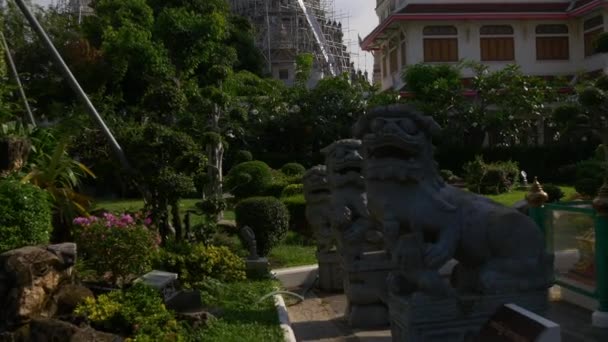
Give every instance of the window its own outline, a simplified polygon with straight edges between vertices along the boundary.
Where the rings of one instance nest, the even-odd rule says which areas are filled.
[[[536,28],[536,60],[569,60],[569,42],[568,29],[567,25],[559,24],[550,24],[546,25],[538,25]]]
[[[423,29],[424,61],[427,62],[454,62],[458,61],[458,48],[457,29],[453,26],[428,26]]]
[[[514,47],[513,28],[508,25],[493,25],[489,26],[482,26],[480,29],[480,43],[481,61],[512,61],[515,59],[514,54]]]
[[[392,49],[391,50],[389,56],[390,68],[390,72],[393,73],[397,72],[398,70],[398,51],[396,46]]]
[[[279,79],[284,80],[288,80],[289,78],[289,70],[287,69],[279,69]]]
[[[603,25],[603,18],[601,15],[589,19],[585,21],[583,25],[584,35],[584,47],[585,57],[591,56],[595,54],[595,41],[600,34],[604,32]]]
[[[405,66],[407,61],[406,54],[407,53],[406,48],[406,44],[405,35],[402,33],[401,32],[400,39],[400,62],[402,67],[404,67]]]

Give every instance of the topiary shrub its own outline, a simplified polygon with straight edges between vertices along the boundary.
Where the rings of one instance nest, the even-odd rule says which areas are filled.
[[[262,256],[266,256],[274,246],[276,246],[286,235],[289,225],[289,212],[283,203],[275,197],[253,197],[240,201],[237,205],[235,209],[236,222],[238,227],[248,226],[254,231],[257,243],[257,252]]]
[[[313,235],[311,228],[308,223],[306,216],[306,201],[303,194],[298,194],[289,197],[285,197],[281,199],[281,200],[286,207],[289,212],[290,218],[290,230],[297,232],[307,237],[312,237]]]
[[[24,184],[16,180],[7,180],[0,180],[0,253],[9,250],[19,248],[24,246],[48,243],[52,227],[52,214],[50,198],[47,192],[34,185],[28,183]]]
[[[510,161],[506,162],[486,163],[481,156],[476,156],[475,160],[468,163],[463,167],[465,172],[465,180],[469,190],[483,194],[498,194],[510,191],[516,184],[519,178],[519,169],[517,163]]]
[[[303,195],[303,184],[289,184],[282,190],[281,197],[288,197],[300,195]]]
[[[187,287],[197,287],[203,284],[207,279],[212,278],[224,282],[240,281],[245,279],[245,264],[243,260],[231,251],[228,247],[211,245],[207,246],[201,243],[192,244],[182,243],[170,245],[160,251],[153,264],[157,268],[171,272],[178,273],[180,281]]]
[[[293,176],[302,175],[304,174],[306,170],[304,166],[298,163],[292,162],[293,163],[288,163],[282,166],[280,170],[282,173],[288,176]]]
[[[270,167],[266,163],[259,161],[251,161],[236,165],[231,169],[226,177],[225,184],[225,189],[234,195],[238,199],[262,195],[272,182],[272,175]]]
[[[271,170],[272,178],[272,182],[268,185],[263,194],[265,196],[270,196],[280,198],[282,195],[284,189],[288,186],[292,184],[302,184],[302,175],[293,175],[289,176],[280,171],[276,170]]]
[[[548,195],[548,202],[550,203],[559,202],[565,195],[563,191],[562,191],[560,187],[550,183],[549,183],[542,185],[543,189]]]
[[[157,290],[142,284],[136,284],[125,291],[119,290],[100,295],[97,299],[88,296],[84,302],[76,307],[74,315],[85,318],[97,329],[121,335],[127,335],[138,341],[181,341],[186,332],[176,320],[173,313],[166,308],[162,298]]]
[[[252,161],[253,159],[252,153],[250,151],[244,150],[238,150],[236,154],[234,160],[235,165],[246,162]]]
[[[576,191],[580,194],[587,197],[595,197],[604,180],[606,169],[605,163],[602,161],[591,159],[589,160],[582,161],[576,164],[576,176],[574,184]]]

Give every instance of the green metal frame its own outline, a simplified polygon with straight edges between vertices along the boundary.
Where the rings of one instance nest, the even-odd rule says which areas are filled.
[[[553,228],[553,224],[547,224],[548,220],[552,220],[551,214],[555,211],[560,211],[585,214],[594,219],[595,239],[595,259],[596,281],[596,289],[592,292],[556,279],[555,283],[565,288],[574,292],[597,300],[599,305],[599,311],[608,312],[608,217],[598,215],[595,209],[593,209],[591,201],[578,201],[576,202],[566,202],[547,204],[543,206],[529,209],[529,215],[537,224],[542,233],[544,234],[548,252],[554,253],[553,239],[554,233]],[[581,205],[591,206],[588,208],[581,208]]]

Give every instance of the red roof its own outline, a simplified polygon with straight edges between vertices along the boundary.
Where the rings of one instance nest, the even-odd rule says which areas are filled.
[[[513,3],[509,4],[499,3],[489,3],[437,4],[409,4],[398,13],[410,14],[408,13],[516,13],[521,12],[534,13],[561,12],[565,12],[571,4],[561,2],[559,3]]]

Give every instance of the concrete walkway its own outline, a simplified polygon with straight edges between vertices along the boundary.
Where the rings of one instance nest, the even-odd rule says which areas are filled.
[[[344,341],[353,342],[357,341],[366,342],[391,342],[391,335],[389,329],[370,331],[361,331],[351,329],[343,318],[346,307],[346,300],[344,294],[330,294],[313,291],[305,292],[305,301],[291,306],[287,302],[289,317],[297,340],[302,342],[309,341]],[[560,324],[562,332],[562,342],[608,342],[608,329],[599,329],[591,327],[591,311],[579,307],[561,300],[559,288],[554,288],[551,292],[550,308],[546,317]],[[302,294],[305,290],[295,288],[294,292]]]

